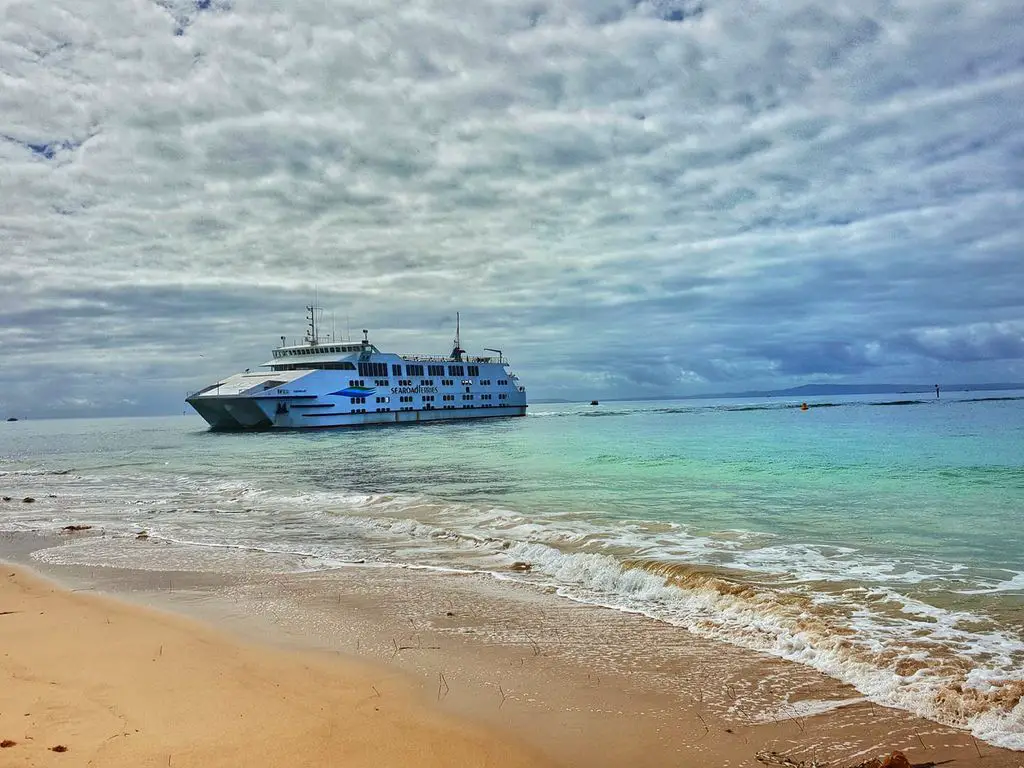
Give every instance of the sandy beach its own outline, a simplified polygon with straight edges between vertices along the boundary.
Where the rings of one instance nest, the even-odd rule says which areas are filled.
[[[0,701],[0,764],[7,766],[324,766],[536,766],[550,764],[539,753],[480,727],[468,725],[429,708],[406,680],[371,667],[321,655],[254,647],[187,620],[129,605],[108,598],[69,592],[16,568],[6,566],[0,584],[0,638],[2,642]]]
[[[0,753],[4,765],[215,766],[219,765],[616,766],[760,766],[770,753],[800,765],[853,766],[898,748],[915,765],[1020,766],[1020,754],[977,742],[964,732],[864,701],[853,689],[803,667],[673,630],[639,616],[588,607],[490,579],[405,569],[353,568],[307,574],[234,574],[143,572],[112,568],[44,567],[45,580],[19,566],[5,566],[0,588],[3,687],[0,691],[0,738],[17,742]],[[14,549],[32,549],[24,539]]]

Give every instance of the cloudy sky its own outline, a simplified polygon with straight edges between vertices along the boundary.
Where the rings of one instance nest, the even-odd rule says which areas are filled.
[[[313,291],[339,327],[368,328],[379,347],[402,352],[448,352],[456,310],[462,311],[465,347],[502,347],[534,397],[600,397],[721,391],[828,381],[1024,381],[1024,3],[1014,0],[392,0],[0,0],[0,416],[181,412],[184,392],[264,360],[280,335],[299,336]]]

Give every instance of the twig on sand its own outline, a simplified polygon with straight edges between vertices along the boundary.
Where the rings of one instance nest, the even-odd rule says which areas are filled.
[[[777,752],[768,750],[762,750],[755,753],[755,758],[764,765],[773,765],[784,766],[787,768],[828,768],[829,764],[826,762],[820,762],[814,759],[810,761],[798,760],[789,757]]]
[[[973,735],[971,735],[971,739],[979,758],[981,758],[982,754],[979,747],[977,741]]]
[[[448,685],[444,676],[443,672],[439,672],[439,679],[438,692],[437,697],[439,702],[445,695],[446,697],[450,690]],[[442,687],[443,689],[443,697],[442,694]]]
[[[504,704],[507,698],[507,694],[503,690],[501,685],[499,683],[498,687],[501,697],[501,701],[498,708],[500,710]]]
[[[382,696],[381,695],[377,688],[375,686],[371,685],[371,687],[378,698]]]
[[[700,737],[698,741],[704,738],[709,735],[711,730],[707,723],[699,712],[695,713],[705,729],[705,734]]]
[[[800,719],[795,708],[793,708],[793,714],[786,719],[793,721],[797,726],[801,733],[805,732],[803,724]]]
[[[746,725],[755,725],[756,723],[741,705],[737,699],[734,703],[734,707],[736,711],[742,716],[744,721]],[[773,718],[773,723],[778,721]]]
[[[442,648],[438,645],[428,646],[423,646],[419,640],[416,645],[399,645],[397,639],[393,638],[393,642],[394,650],[391,657],[392,660],[400,651],[409,650],[439,650]]]
[[[536,657],[541,655],[540,650],[540,645],[528,634],[526,634],[526,638],[531,647],[533,651],[533,655]]]

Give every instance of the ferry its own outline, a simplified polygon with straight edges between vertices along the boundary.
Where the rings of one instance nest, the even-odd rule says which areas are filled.
[[[527,407],[526,392],[499,349],[484,348],[494,356],[469,356],[460,344],[460,318],[457,314],[454,346],[449,356],[408,355],[383,352],[371,343],[366,329],[360,342],[321,339],[318,334],[319,307],[307,306],[308,330],[301,342],[289,344],[283,336],[280,345],[272,350],[272,358],[259,366],[264,371],[236,373],[188,395],[185,400],[216,430],[253,430],[367,426],[500,417],[525,416]]]

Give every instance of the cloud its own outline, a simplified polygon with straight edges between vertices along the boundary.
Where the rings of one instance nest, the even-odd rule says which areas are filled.
[[[46,5],[9,2],[0,41],[0,337],[6,363],[0,369],[0,409],[37,413],[174,411],[186,389],[263,360],[279,335],[300,333],[302,308],[317,288],[323,304],[373,332],[379,345],[409,351],[443,351],[455,309],[463,310],[469,344],[503,347],[535,396],[609,396],[789,385],[811,379],[1024,379],[1020,348],[1024,180],[1024,60],[1024,13],[1016,2],[876,0],[860,3],[651,0],[490,0],[458,9],[434,0],[269,3],[216,0],[57,0]]]

